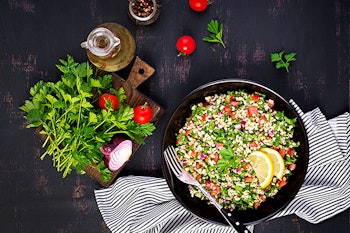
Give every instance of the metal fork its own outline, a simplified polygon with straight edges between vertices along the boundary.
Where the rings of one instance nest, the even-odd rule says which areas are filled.
[[[208,192],[198,181],[183,168],[181,162],[177,156],[175,150],[173,146],[168,146],[164,152],[164,156],[167,164],[170,169],[178,179],[184,183],[197,186],[199,189],[219,211],[224,218],[230,226],[235,228],[238,233],[250,233],[250,231],[239,221],[234,217],[232,213],[224,209]]]

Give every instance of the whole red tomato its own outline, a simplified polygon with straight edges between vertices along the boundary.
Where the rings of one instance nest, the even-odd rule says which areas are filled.
[[[140,124],[145,124],[151,121],[152,117],[153,117],[153,113],[151,107],[147,105],[147,103],[143,104],[145,105],[141,105],[134,108],[134,118],[135,122],[139,123]]]
[[[182,36],[177,40],[176,47],[180,53],[179,52],[178,56],[183,55],[188,55],[194,52],[194,51],[196,47],[196,43],[194,39],[190,36],[185,35],[183,36]]]
[[[105,93],[101,95],[98,100],[99,107],[102,109],[109,109],[106,107],[110,107],[115,111],[117,109],[119,102],[117,96],[107,93]]]
[[[207,8],[208,4],[208,0],[189,0],[189,4],[192,10],[193,9],[195,11],[199,12],[203,11]]]

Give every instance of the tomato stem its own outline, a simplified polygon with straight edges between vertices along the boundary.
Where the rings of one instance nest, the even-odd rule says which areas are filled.
[[[142,105],[142,109],[145,109],[148,105],[147,101]]]

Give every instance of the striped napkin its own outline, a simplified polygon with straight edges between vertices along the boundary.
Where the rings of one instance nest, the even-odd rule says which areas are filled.
[[[299,192],[287,207],[277,214],[273,218],[294,214],[311,223],[319,223],[349,208],[350,204],[350,117],[349,113],[345,113],[333,119],[327,121],[319,108],[304,114],[292,99],[290,102],[300,115],[306,127],[307,133],[309,139],[310,155],[309,165],[305,180]],[[105,189],[95,190],[95,197],[102,216],[110,230],[114,233],[212,233],[236,233],[232,228],[207,222],[197,217],[182,207],[174,197],[164,179],[144,176],[127,176],[118,178],[114,184]],[[249,226],[248,228],[252,233],[255,226]]]

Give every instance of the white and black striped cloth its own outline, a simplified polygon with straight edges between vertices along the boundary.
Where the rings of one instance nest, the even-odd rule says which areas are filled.
[[[292,99],[290,102],[300,115],[306,126],[310,147],[310,162],[305,181],[295,198],[284,210],[277,214],[273,218],[294,214],[312,223],[319,223],[349,208],[350,204],[350,113],[345,113],[333,119],[327,121],[325,117],[318,108],[314,110],[304,114]],[[161,178],[138,176],[119,177],[114,184],[105,189],[95,190],[95,197],[102,216],[110,230],[114,233],[212,233],[236,233],[234,229],[225,226],[209,223],[195,216],[182,207],[175,199],[167,185],[166,181]],[[253,231],[254,226],[249,226],[249,230]]]

